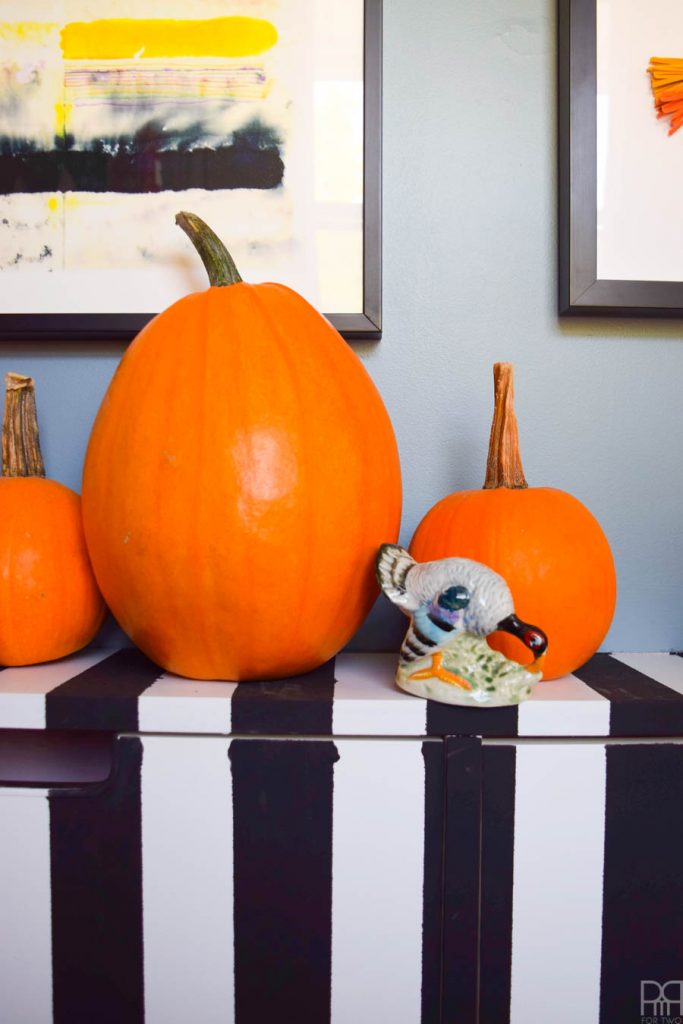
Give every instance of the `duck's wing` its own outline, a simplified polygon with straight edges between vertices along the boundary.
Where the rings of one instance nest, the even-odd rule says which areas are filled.
[[[410,573],[416,568],[417,564],[410,554],[397,544],[384,544],[380,547],[376,560],[376,570],[378,582],[383,591],[392,602],[407,612],[415,611],[420,603],[419,596],[410,588]]]

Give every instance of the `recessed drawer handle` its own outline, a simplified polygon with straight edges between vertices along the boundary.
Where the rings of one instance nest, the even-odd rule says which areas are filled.
[[[115,756],[116,734],[95,731],[91,732],[13,729],[0,731],[0,786],[48,786],[81,785],[101,783],[111,776]]]

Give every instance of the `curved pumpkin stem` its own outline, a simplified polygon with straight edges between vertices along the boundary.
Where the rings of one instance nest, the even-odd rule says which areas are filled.
[[[494,411],[490,437],[484,489],[494,489],[500,487],[515,489],[523,489],[528,487],[524,474],[520,454],[517,422],[514,409],[513,366],[509,363],[496,363],[493,368],[494,378]]]
[[[228,250],[212,229],[198,216],[189,212],[181,211],[176,216],[175,221],[189,237],[202,260],[209,277],[210,286],[226,286],[241,282],[242,279]]]
[[[45,469],[40,446],[33,378],[9,372],[5,377],[6,393],[5,410],[2,437],[2,474],[7,477],[46,477]]]

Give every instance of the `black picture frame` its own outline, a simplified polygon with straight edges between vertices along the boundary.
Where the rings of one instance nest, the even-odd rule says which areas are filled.
[[[589,316],[683,318],[683,282],[598,279],[597,272],[597,120],[596,101],[597,55],[596,0],[558,0],[559,74],[559,315],[568,317]]]
[[[364,100],[363,123],[364,157],[363,176],[363,294],[362,309],[353,313],[325,312],[325,316],[347,341],[380,340],[382,332],[381,308],[382,288],[381,262],[382,230],[381,218],[382,136],[382,0],[364,0]],[[130,341],[155,314],[127,313],[36,313],[6,314],[0,312],[0,341],[71,341],[75,342]]]

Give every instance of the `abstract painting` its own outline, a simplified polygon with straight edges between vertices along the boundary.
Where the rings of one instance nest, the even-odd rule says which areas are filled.
[[[205,287],[203,272],[174,223],[176,211],[187,208],[203,217],[226,240],[245,280],[278,280],[297,289],[322,311],[351,315],[363,309],[364,155],[364,0],[194,0],[26,0],[21,4],[0,0],[0,307],[2,314],[154,314],[191,290]]]

